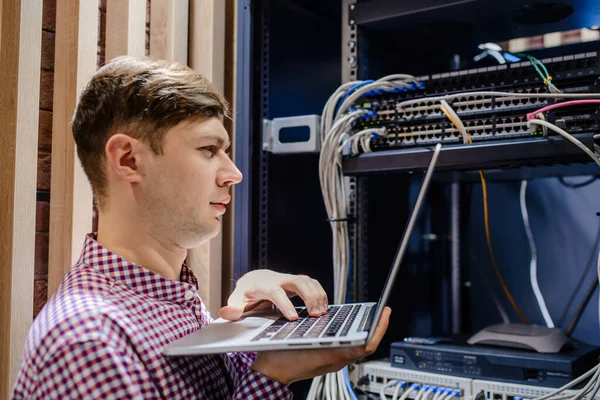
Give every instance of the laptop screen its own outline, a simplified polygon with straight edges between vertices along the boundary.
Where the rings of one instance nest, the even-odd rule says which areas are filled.
[[[417,218],[422,207],[423,200],[427,192],[442,145],[438,143],[435,148],[429,165],[422,183],[422,185],[415,204],[410,216],[394,259],[393,265],[389,273],[379,300],[375,307],[376,309],[371,321],[369,328],[369,333],[367,338],[367,342],[371,340],[378,322],[392,290],[400,265],[404,257],[409,240],[411,235]]]

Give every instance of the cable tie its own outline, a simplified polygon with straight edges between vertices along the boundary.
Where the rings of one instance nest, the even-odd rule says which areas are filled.
[[[548,76],[543,82],[544,85],[546,85],[552,81],[552,77],[550,76]]]

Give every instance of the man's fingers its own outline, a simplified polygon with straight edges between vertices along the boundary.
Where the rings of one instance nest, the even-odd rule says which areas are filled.
[[[244,309],[243,308],[228,306],[223,306],[219,311],[219,316],[224,319],[231,321],[235,321],[239,319],[242,315],[244,311]]]
[[[321,296],[318,290],[313,283],[311,278],[299,274],[288,281],[283,283],[282,286],[284,289],[291,290],[298,294],[303,300],[311,316],[319,316],[323,314],[321,303]]]
[[[293,305],[289,299],[285,291],[281,287],[277,287],[266,293],[266,296],[274,305],[278,307],[281,312],[290,320],[295,320],[298,316],[296,311]]]
[[[386,306],[383,311],[380,319],[377,326],[373,337],[370,342],[366,346],[366,355],[370,355],[376,350],[384,335],[388,327],[390,315],[391,315],[391,309]]]
[[[323,313],[327,312],[329,303],[327,295],[321,284],[317,280],[313,279],[312,278],[312,282],[316,289],[319,295],[321,308],[323,312]]]
[[[224,319],[232,321],[238,320],[244,312],[247,300],[247,299],[242,290],[235,289],[233,293],[229,296],[227,306],[223,307],[219,310],[219,316]]]

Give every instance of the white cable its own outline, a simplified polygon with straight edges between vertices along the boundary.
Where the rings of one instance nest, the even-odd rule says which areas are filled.
[[[570,134],[564,130],[549,122],[538,119],[532,119],[527,122],[528,127],[529,126],[534,124],[544,126],[550,129],[559,134],[569,141],[577,146],[589,156],[600,166],[600,160],[593,152],[577,139]]]
[[[442,394],[436,399],[439,400],[444,400],[446,397],[448,393],[446,390],[444,390],[440,392],[437,394]]]
[[[332,385],[330,384],[331,376],[332,375],[328,374],[325,377],[325,384],[324,382],[325,388],[324,387],[325,396],[326,400],[338,400],[334,398],[332,394]]]
[[[414,393],[414,388],[412,387],[410,387],[406,389],[406,390],[402,395],[399,400],[406,400],[413,391]]]
[[[537,253],[536,246],[530,224],[526,201],[527,180],[522,180],[520,192],[520,204],[521,212],[531,254],[530,267],[530,282],[539,307],[547,326],[551,328],[555,327],[538,284],[537,271]]]
[[[337,372],[337,377],[338,391],[340,394],[340,398],[343,400],[351,400],[350,395],[348,392],[346,385],[346,382],[343,369]]]
[[[557,395],[567,390],[593,375],[600,369],[600,365],[597,365],[578,378],[566,384],[558,389],[547,394],[533,399],[531,400],[546,400],[552,398]],[[600,275],[600,262],[599,264],[599,277]]]
[[[393,393],[392,400],[398,400],[398,396],[402,388],[400,384],[396,384],[396,386]]]
[[[426,388],[422,387],[421,388],[417,393],[417,395],[416,395],[414,400],[420,400],[423,395],[424,391],[425,393],[425,389]]]
[[[388,400],[388,399],[385,393],[386,389],[387,389],[397,384],[399,382],[396,380],[391,380],[386,383],[386,384],[382,386],[379,393],[380,395],[380,399],[383,400]]]
[[[348,216],[347,181],[342,172],[342,159],[344,148],[350,145],[354,153],[358,153],[361,149],[367,152],[371,151],[370,144],[370,135],[374,133],[381,135],[385,134],[385,129],[367,130],[350,135],[354,122],[361,116],[369,113],[369,110],[361,109],[349,111],[349,107],[359,98],[370,90],[378,89],[389,90],[399,87],[409,86],[404,80],[415,79],[410,76],[392,75],[379,81],[363,85],[349,94],[349,90],[362,82],[356,81],[343,84],[332,94],[326,103],[322,112],[319,138],[321,145],[321,150],[319,160],[319,178],[327,215],[330,221],[333,239],[333,254],[334,302],[339,304],[344,302],[347,288],[350,242],[347,220]],[[322,382],[324,386],[324,394],[326,399],[350,399],[350,394],[346,382],[346,378],[343,373],[331,373],[324,376],[314,378],[309,393],[308,400],[322,400],[321,394],[317,389]],[[336,108],[339,102],[343,102],[340,106]]]

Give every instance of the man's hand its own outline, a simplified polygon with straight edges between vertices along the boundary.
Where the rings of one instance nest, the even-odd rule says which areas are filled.
[[[286,385],[296,381],[306,379],[336,371],[373,353],[377,348],[387,329],[391,312],[390,307],[385,307],[372,339],[367,345],[358,347],[310,350],[276,351],[259,353],[259,354],[250,368]]]
[[[302,298],[311,316],[320,316],[326,313],[328,306],[327,295],[319,282],[304,275],[297,275],[283,274],[268,270],[256,270],[248,273],[239,280],[234,291],[228,299],[228,305],[218,310],[221,318],[233,321],[239,319],[243,313],[259,306],[274,304],[290,320],[295,320],[299,316],[289,298],[298,295]]]

